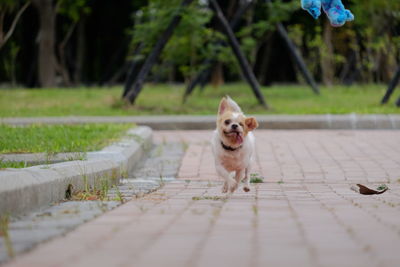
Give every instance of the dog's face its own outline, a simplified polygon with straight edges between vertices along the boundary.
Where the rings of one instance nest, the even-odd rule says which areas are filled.
[[[217,122],[217,129],[221,138],[221,141],[226,145],[232,147],[237,147],[241,145],[249,132],[253,130],[258,127],[258,123],[254,117],[247,117],[242,113],[240,109],[237,105],[233,100],[224,97],[221,101],[219,107]]]

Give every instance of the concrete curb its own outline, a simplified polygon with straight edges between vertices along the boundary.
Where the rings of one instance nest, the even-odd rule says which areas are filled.
[[[20,169],[8,169],[0,171],[0,214],[4,214],[17,215],[63,199],[65,198],[66,191],[71,184],[74,189],[83,189],[86,183],[91,186],[100,185],[102,180],[107,179],[117,183],[119,177],[133,168],[149,149],[152,143],[152,130],[147,127],[138,127],[132,129],[127,132],[127,136],[120,141],[109,146],[100,151],[92,152],[87,153],[87,159],[82,161],[71,161],[48,165],[43,165]]]
[[[337,115],[327,114],[325,115],[254,115],[259,122],[261,129],[400,129],[400,115],[396,114],[386,114],[388,115],[379,114],[365,115],[353,114]],[[51,117],[19,118],[4,118],[0,119],[0,123],[16,125],[24,125],[36,123],[51,124],[69,124],[92,123],[134,123],[148,126],[155,130],[192,130],[211,129],[215,128],[215,116],[211,115],[207,116],[196,116],[176,115],[174,116],[91,116]]]

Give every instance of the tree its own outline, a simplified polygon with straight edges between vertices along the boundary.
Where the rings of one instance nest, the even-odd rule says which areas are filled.
[[[32,0],[34,5],[38,11],[40,24],[40,28],[38,34],[39,49],[38,56],[38,71],[39,85],[42,87],[54,87],[56,84],[56,67],[55,44],[55,40],[56,6],[54,5],[52,0]]]
[[[90,14],[90,9],[87,5],[87,0],[73,0],[75,1],[67,0],[59,0],[56,9],[57,13],[67,18],[69,21],[64,30],[65,32],[64,36],[61,42],[57,45],[57,50],[59,58],[57,66],[57,71],[61,74],[65,86],[72,86],[71,82],[72,78],[69,72],[65,52],[67,44],[71,38],[71,37],[83,15]]]
[[[4,27],[4,23],[5,17],[7,13],[12,13],[18,6],[18,2],[17,2],[13,0],[0,0],[0,50],[10,38],[14,32],[14,31],[19,20],[24,12],[28,7],[31,3],[30,1],[26,1],[25,4],[21,6],[12,21],[11,25],[8,30],[8,31],[5,32]]]

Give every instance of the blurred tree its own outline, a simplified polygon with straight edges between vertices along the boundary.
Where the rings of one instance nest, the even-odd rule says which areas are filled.
[[[64,35],[61,41],[57,46],[58,54],[59,58],[57,67],[58,71],[62,76],[64,85],[71,86],[72,82],[71,75],[67,64],[66,53],[66,46],[78,24],[84,15],[88,15],[91,10],[88,5],[87,0],[59,0],[57,4],[57,13],[67,19],[68,23],[64,22],[62,26],[63,26],[63,33]],[[77,82],[77,75],[73,75],[75,78],[75,82]],[[81,63],[81,59],[77,59],[77,63]],[[81,70],[81,66],[80,66],[75,69]]]
[[[356,33],[358,45],[355,47],[358,59],[357,66],[360,71],[361,78],[365,81],[369,82],[373,82],[381,81],[388,82],[395,71],[400,58],[400,1],[386,0],[353,0],[352,9],[356,17],[354,24],[354,30]]]
[[[26,1],[21,7],[19,1],[11,0],[0,0],[0,50],[10,38],[14,32],[16,26],[19,20],[24,12],[30,4],[32,2],[28,1]],[[8,30],[5,32],[4,26],[5,16],[8,14],[13,13],[17,8],[18,10],[16,13]]]
[[[216,33],[205,25],[211,20],[211,13],[209,9],[200,3],[197,2],[182,10],[182,19],[162,53],[161,58],[163,68],[158,68],[160,72],[152,74],[173,80],[176,80],[174,69],[176,65],[180,73],[186,80],[190,80],[200,67],[197,63],[207,56],[213,48],[209,46],[210,41],[220,35]],[[165,29],[174,13],[179,12],[179,8],[180,0],[163,1],[161,0],[150,0],[147,6],[140,9],[140,11],[135,13],[135,17],[136,23],[132,32],[132,51],[142,43],[142,48],[139,55],[134,55],[137,57],[145,57],[157,40],[161,32]]]
[[[55,42],[56,10],[56,6],[52,0],[32,0],[32,1],[38,12],[40,24],[38,35],[39,48],[38,57],[38,80],[41,87],[56,87],[56,67]]]

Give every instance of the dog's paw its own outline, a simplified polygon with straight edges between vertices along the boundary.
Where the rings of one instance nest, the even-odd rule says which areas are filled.
[[[229,190],[232,194],[238,187],[239,185],[240,184],[235,181],[236,182],[232,184],[229,186]]]
[[[228,191],[228,184],[225,182],[223,185],[221,192],[222,190],[222,193],[227,193]]]
[[[243,189],[245,192],[249,192],[250,190],[250,188],[246,186],[244,186]]]

